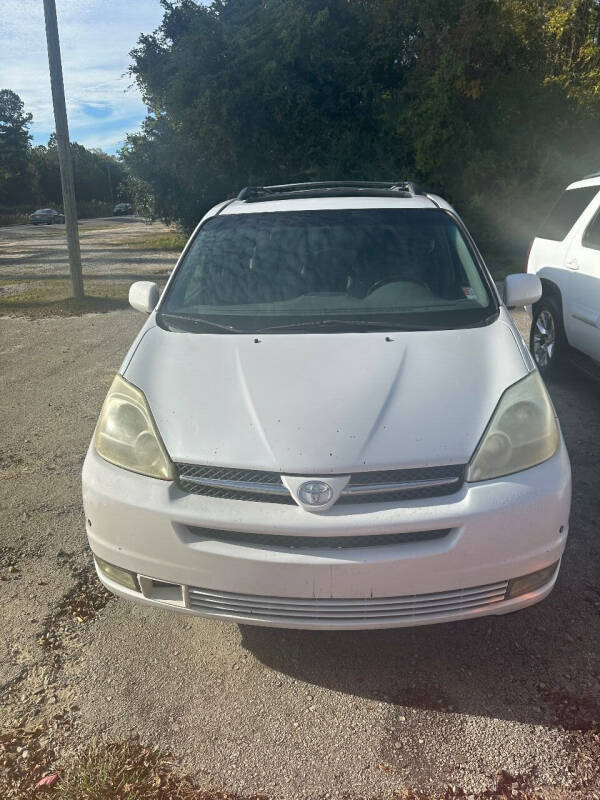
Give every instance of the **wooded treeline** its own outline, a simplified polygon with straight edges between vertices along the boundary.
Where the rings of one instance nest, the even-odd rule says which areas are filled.
[[[139,132],[129,136],[123,152],[124,163],[154,195],[158,214],[191,228],[209,206],[245,185],[311,179],[415,179],[453,201],[485,248],[499,259],[521,257],[539,220],[565,183],[600,168],[600,4],[597,0],[271,0],[215,0],[208,7],[192,0],[163,0],[164,18],[158,32],[140,37],[131,68],[151,111]]]
[[[11,90],[1,89],[0,94],[0,216],[4,221],[19,220],[36,208],[47,206],[60,208],[62,204],[62,195],[57,145],[54,133],[46,146],[32,146],[29,131],[32,115],[26,112],[19,96]],[[95,216],[112,211],[112,203],[122,196],[126,172],[120,161],[98,149],[91,150],[72,142],[71,149],[73,159],[79,216]]]
[[[209,207],[245,185],[317,179],[413,179],[453,202],[496,267],[520,265],[537,226],[566,183],[600,169],[600,0],[215,0],[208,6],[192,0],[161,0],[165,15],[158,31],[141,36],[132,56],[132,71],[150,111],[139,132],[130,134],[118,160],[73,144],[78,202],[130,199],[140,212],[178,221],[190,230]],[[14,93],[0,92],[0,203],[59,204],[60,194],[56,146],[31,147],[27,131],[29,118]]]

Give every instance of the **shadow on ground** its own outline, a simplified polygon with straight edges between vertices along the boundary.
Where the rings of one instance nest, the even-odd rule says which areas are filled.
[[[439,710],[583,730],[600,729],[600,665],[598,647],[600,636],[600,584],[598,578],[600,555],[600,385],[569,369],[549,386],[572,459],[574,482],[574,502],[569,540],[556,589],[543,603],[515,614],[435,626],[368,632],[311,632],[240,626],[243,646],[267,666],[298,679],[344,693],[394,703],[400,707]]]

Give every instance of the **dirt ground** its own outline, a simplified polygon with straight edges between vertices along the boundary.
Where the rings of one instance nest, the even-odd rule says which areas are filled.
[[[145,237],[169,233],[170,229],[160,222],[148,223],[141,217],[115,217],[79,221],[79,225],[82,260],[84,275],[90,275],[96,280],[157,272],[161,273],[173,266],[175,259],[159,252],[135,250],[135,242]],[[16,280],[44,278],[58,280],[69,277],[65,225],[18,225],[9,227],[0,227],[0,283],[7,288],[12,277]]]
[[[31,320],[0,318],[0,737],[0,798],[27,797],[27,787],[47,771],[62,770],[93,739],[124,740],[131,736],[171,751],[200,786],[280,798],[388,797],[408,786],[421,791],[477,794],[501,785],[567,800],[600,798],[600,587],[598,579],[600,559],[600,387],[570,369],[550,386],[573,462],[574,491],[570,537],[557,587],[544,603],[513,615],[431,627],[379,632],[318,633],[242,627],[139,607],[107,595],[97,583],[85,537],[80,491],[80,469],[105,392],[143,318],[134,311],[124,310],[101,314]],[[54,241],[56,230],[35,229],[36,242],[16,236],[7,262],[3,243],[12,235],[0,230],[0,274],[62,270],[66,262]],[[125,222],[119,231],[91,225],[84,231],[98,271],[145,272],[169,268],[169,258],[131,251],[131,260],[107,261],[111,237],[135,235]]]

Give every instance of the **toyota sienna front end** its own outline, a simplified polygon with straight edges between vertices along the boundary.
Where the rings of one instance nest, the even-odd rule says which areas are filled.
[[[134,307],[150,313],[109,390],[83,467],[83,492],[87,532],[101,582],[115,594],[149,605],[241,623],[304,628],[342,629],[408,626],[507,613],[541,601],[554,586],[568,531],[571,485],[569,459],[551,401],[532,360],[462,221],[443,199],[397,184],[307,184],[249,190],[209,212],[192,235],[161,297],[154,283],[134,283],[129,296]],[[534,303],[541,290],[536,276],[520,275],[506,279],[507,303]]]

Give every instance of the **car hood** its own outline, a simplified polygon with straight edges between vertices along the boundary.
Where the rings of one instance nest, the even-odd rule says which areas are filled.
[[[170,332],[152,324],[142,333],[122,374],[145,393],[166,447],[174,461],[317,475],[357,471],[468,463],[504,389],[525,375],[530,367],[516,334],[501,313],[500,319],[487,326],[473,329],[399,333],[285,334],[261,336]]]

